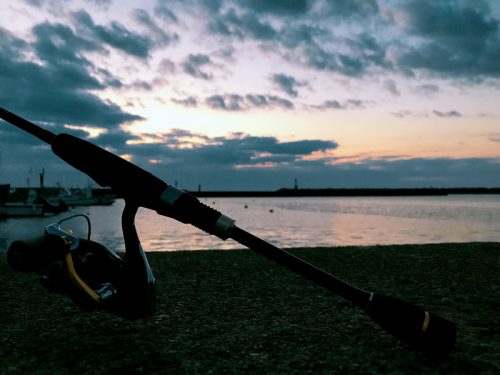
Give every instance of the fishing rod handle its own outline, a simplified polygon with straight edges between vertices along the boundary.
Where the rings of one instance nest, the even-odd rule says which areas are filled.
[[[155,210],[162,215],[171,217],[182,222],[191,224],[206,232],[217,236],[223,239],[227,239],[231,228],[235,224],[233,220],[201,202],[193,195],[169,185],[157,177],[132,163],[85,140],[66,134],[59,134],[53,139],[52,146],[53,152],[69,164],[94,179],[99,185],[111,187],[114,192],[131,204]]]
[[[456,339],[456,333],[457,329],[455,324],[433,313],[431,313],[415,305],[396,298],[374,293],[370,298],[367,304],[361,307],[373,321],[386,331],[402,341],[419,350],[431,358],[438,359],[444,358],[450,353],[454,346]]]

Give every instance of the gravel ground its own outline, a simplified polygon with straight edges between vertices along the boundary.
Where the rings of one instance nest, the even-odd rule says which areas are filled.
[[[459,326],[456,348],[445,361],[436,362],[409,348],[380,329],[360,310],[333,294],[249,250],[147,253],[157,279],[158,301],[156,314],[149,319],[132,322],[101,312],[83,313],[65,297],[48,293],[40,286],[36,275],[15,273],[8,266],[2,256],[0,260],[0,374],[11,374],[279,374],[499,374],[500,369],[500,243],[471,243],[467,244],[448,244],[294,249],[289,251],[360,288],[404,299],[454,321]]]

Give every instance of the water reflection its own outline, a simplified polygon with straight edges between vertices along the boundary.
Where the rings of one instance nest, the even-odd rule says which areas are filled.
[[[317,198],[228,198],[204,199],[204,202],[236,220],[238,226],[280,247],[300,247],[415,243],[489,241],[500,241],[500,196],[477,196],[465,195],[440,197],[381,197]],[[239,244],[232,240],[223,241],[196,228],[159,215],[147,209],[140,209],[136,218],[137,229],[146,251],[157,251],[242,248]],[[121,199],[111,206],[80,207],[74,211],[88,214],[92,222],[92,238],[117,251],[124,251],[121,233],[121,213],[124,203]],[[33,237],[42,234],[44,226],[70,215],[66,213],[56,217],[12,219],[0,221],[0,250],[5,248],[13,239]],[[84,221],[68,224],[81,233],[86,233]]]

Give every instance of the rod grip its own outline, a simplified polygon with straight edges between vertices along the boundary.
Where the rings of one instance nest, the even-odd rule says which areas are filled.
[[[437,359],[442,359],[449,355],[456,341],[456,325],[453,323],[437,315],[430,313],[419,307],[399,299],[378,294],[373,294],[368,304],[363,308],[368,315],[382,328],[397,338],[421,351],[430,358]]]

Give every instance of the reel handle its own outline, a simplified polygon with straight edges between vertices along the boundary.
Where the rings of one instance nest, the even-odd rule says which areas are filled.
[[[63,258],[66,251],[66,245],[61,237],[50,234],[46,234],[42,236],[27,240],[15,240],[9,247],[7,253],[7,261],[10,267],[16,271],[21,272],[38,272],[44,267]]]

